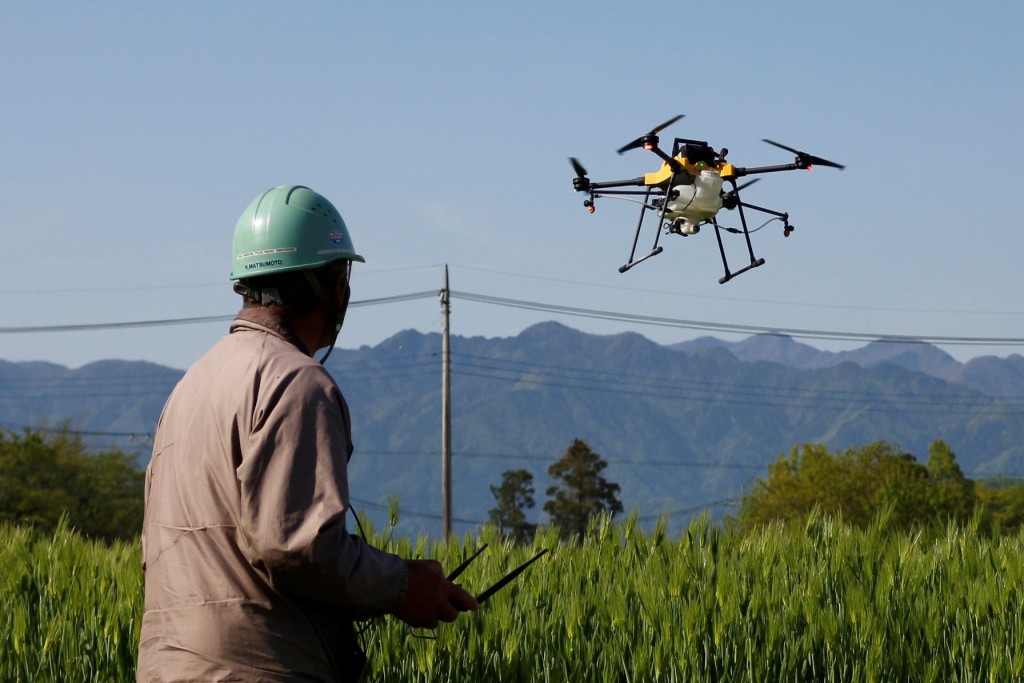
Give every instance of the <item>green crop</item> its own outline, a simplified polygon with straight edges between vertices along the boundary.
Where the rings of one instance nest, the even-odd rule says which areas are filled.
[[[28,529],[0,525],[0,673],[2,681],[126,681],[134,679],[142,589],[139,545],[135,543],[104,544],[85,540],[73,532],[62,522],[51,535],[41,536]]]
[[[436,640],[422,639],[394,619],[374,619],[364,633],[371,664],[370,681],[906,681],[1015,681],[1024,679],[1024,536],[984,536],[971,524],[928,533],[888,532],[884,515],[863,531],[814,513],[802,524],[768,525],[745,534],[705,519],[693,521],[676,539],[666,535],[664,523],[645,533],[631,517],[620,523],[599,520],[580,543],[562,543],[552,529],[541,529],[529,547],[506,543],[491,527],[457,540],[395,538],[368,530],[378,544],[409,557],[437,557],[449,569],[485,542],[490,545],[458,580],[470,591],[480,591],[544,547],[551,552],[477,611],[436,629]],[[142,597],[138,544],[103,545],[86,542],[65,528],[44,537],[11,526],[0,528],[0,681],[132,681]]]

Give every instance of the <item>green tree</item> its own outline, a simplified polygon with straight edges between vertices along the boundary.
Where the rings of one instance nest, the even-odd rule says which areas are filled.
[[[1024,483],[1017,479],[1001,478],[997,478],[975,483],[975,490],[977,499],[984,507],[988,521],[1003,531],[1014,531],[1024,527]]]
[[[952,519],[966,521],[973,512],[976,499],[972,482],[964,477],[955,460],[955,454],[940,440],[932,444],[927,466],[918,462],[914,456],[887,442],[879,442],[833,454],[820,444],[804,444],[793,448],[789,456],[782,455],[770,466],[767,478],[757,480],[740,502],[739,523],[747,527],[775,520],[801,519],[814,508],[830,514],[841,514],[844,520],[856,526],[864,527],[871,522],[883,507],[891,508],[890,522],[894,528],[904,529]]]
[[[949,516],[959,519],[965,519],[972,514],[978,502],[974,482],[964,477],[953,452],[945,442],[938,440],[930,445],[927,467],[931,484],[930,497],[932,506],[936,514]]]
[[[133,457],[117,450],[95,454],[86,449],[79,436],[66,429],[49,438],[37,431],[27,430],[21,435],[0,430],[0,520],[50,531],[56,527],[61,517],[66,515],[71,525],[83,535],[107,540],[133,538],[142,529],[144,472],[135,467]]]
[[[501,486],[490,486],[490,490],[497,503],[496,507],[490,510],[490,522],[495,525],[500,533],[520,543],[528,543],[535,533],[536,525],[527,522],[524,508],[533,508],[535,504],[534,498],[533,475],[525,469],[504,471]]]
[[[613,514],[622,512],[623,508],[616,495],[620,488],[618,484],[608,482],[601,473],[608,465],[600,456],[592,451],[586,442],[577,438],[566,451],[562,458],[551,466],[548,471],[551,477],[561,483],[550,487],[545,491],[549,498],[543,509],[549,514],[552,525],[559,530],[562,539],[582,538],[592,517],[605,512]]]

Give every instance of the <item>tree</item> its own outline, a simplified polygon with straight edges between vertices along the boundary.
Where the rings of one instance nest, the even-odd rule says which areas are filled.
[[[945,442],[938,440],[930,445],[927,466],[932,484],[931,495],[931,503],[937,513],[963,519],[971,515],[978,501],[975,489],[974,482],[964,477],[953,452]]]
[[[794,447],[789,457],[782,455],[771,465],[766,479],[758,479],[753,487],[740,501],[739,523],[747,527],[775,520],[800,519],[816,507],[826,513],[841,514],[844,520],[856,526],[867,526],[884,507],[891,508],[890,522],[894,528],[904,529],[953,519],[965,521],[972,516],[976,499],[972,482],[964,477],[955,461],[955,456],[945,443],[938,441],[931,444],[928,466],[918,463],[914,456],[887,442],[881,441],[833,455],[822,444],[810,444]]]
[[[529,543],[536,529],[536,525],[527,522],[523,508],[533,508],[535,504],[534,497],[533,476],[529,471],[521,470],[504,471],[501,486],[489,486],[498,506],[490,510],[490,522],[495,525],[500,533],[520,543]]]
[[[985,508],[989,523],[1004,531],[1014,531],[1024,526],[1024,484],[1019,479],[1007,478],[996,478],[976,483],[976,495],[978,500]]]
[[[23,436],[0,430],[0,521],[32,526],[47,531],[54,529],[61,517],[66,516],[73,527],[84,535],[108,540],[133,538],[140,532],[143,514],[144,472],[135,467],[132,456],[116,450],[97,454],[88,452],[78,436],[65,429],[49,438],[27,429]]]
[[[621,489],[618,484],[608,482],[601,473],[608,465],[600,456],[592,451],[586,442],[577,438],[569,447],[563,457],[548,469],[550,476],[562,484],[549,487],[546,492],[550,499],[544,504],[544,511],[550,515],[552,525],[556,527],[563,539],[582,538],[592,517],[605,512],[613,514],[622,512],[623,508],[615,494]]]

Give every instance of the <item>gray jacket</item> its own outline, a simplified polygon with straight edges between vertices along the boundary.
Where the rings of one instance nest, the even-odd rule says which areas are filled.
[[[290,333],[259,308],[242,310],[226,335],[190,368],[169,398],[161,415],[146,479],[146,509],[142,538],[145,575],[145,613],[142,621],[137,680],[338,681],[353,677],[345,650],[352,618],[383,614],[403,599],[408,584],[404,560],[376,549],[348,533],[344,519],[349,506],[347,462],[352,452],[348,407],[331,375],[302,351]]]

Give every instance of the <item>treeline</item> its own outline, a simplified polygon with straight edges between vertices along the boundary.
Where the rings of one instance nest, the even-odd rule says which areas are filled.
[[[814,510],[841,518],[847,523],[862,529],[885,510],[894,531],[974,521],[982,531],[1017,531],[1024,523],[1024,482],[1014,479],[969,480],[961,471],[954,452],[942,441],[933,442],[924,461],[888,442],[879,442],[834,453],[822,444],[802,444],[779,456],[763,478],[755,479],[741,497],[736,522],[740,532],[772,522],[803,519]],[[134,455],[115,450],[90,452],[76,433],[65,428],[53,434],[28,429],[22,433],[0,430],[0,521],[49,532],[64,518],[85,537],[108,541],[133,539],[140,533],[143,516],[144,471],[136,466]],[[558,530],[562,539],[579,538],[598,516],[623,512],[618,496],[619,486],[603,477],[606,462],[581,439],[575,439],[563,455],[548,471],[557,484],[545,490],[549,499],[543,506],[550,525]],[[534,506],[533,475],[525,470],[505,471],[500,485],[490,487],[496,503],[489,520],[503,536],[528,544],[538,525],[528,522],[525,510]]]
[[[28,429],[20,434],[0,429],[0,521],[50,532],[65,518],[83,536],[104,541],[127,540],[137,537],[141,530],[143,514],[144,472],[136,466],[134,456],[117,450],[92,453],[77,434],[66,428],[50,435]]]
[[[892,530],[907,530],[973,521],[985,532],[1000,530],[1015,532],[1024,522],[1024,483],[1014,479],[971,480],[964,476],[953,452],[945,442],[938,440],[931,444],[926,462],[922,462],[896,445],[885,441],[833,453],[820,444],[806,444],[794,447],[789,455],[781,455],[769,468],[767,477],[758,479],[741,499],[738,519],[741,530],[771,522],[803,519],[813,510],[842,518],[844,522],[860,528],[866,527],[881,511],[886,511]]]

